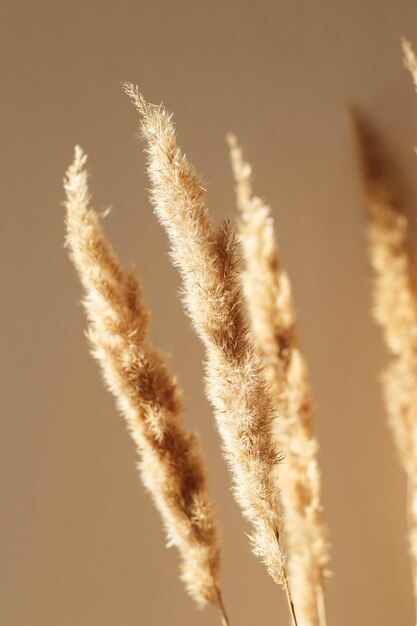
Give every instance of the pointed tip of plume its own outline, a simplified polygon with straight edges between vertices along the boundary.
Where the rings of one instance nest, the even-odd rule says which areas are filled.
[[[358,152],[360,171],[366,198],[366,208],[369,221],[368,225],[369,257],[373,273],[374,308],[373,313],[376,320],[384,329],[387,343],[393,354],[398,354],[401,349],[408,350],[409,337],[414,333],[405,327],[414,328],[416,318],[415,299],[415,281],[411,268],[412,264],[408,241],[408,222],[407,213],[404,207],[402,190],[395,166],[387,154],[380,137],[366,119],[366,124],[357,127]]]
[[[156,142],[153,147],[161,152],[168,150],[168,143],[172,143],[175,134],[174,129],[171,125],[172,114],[167,112],[162,103],[158,105],[146,101],[140,92],[138,86],[132,83],[124,82],[123,87],[125,92],[132,102],[140,117],[139,137],[148,142],[151,137],[154,138],[163,135],[165,140],[165,145]],[[151,148],[150,144],[144,152],[147,152]]]
[[[364,187],[369,199],[369,210],[376,204],[379,204],[378,214],[382,216],[380,208],[382,204],[388,209],[401,213],[402,211],[399,199],[398,181],[396,180],[394,168],[381,137],[368,117],[364,112],[356,107],[351,107],[350,112],[352,127],[352,132],[356,150],[356,155],[359,169]]]
[[[401,37],[401,45],[403,53],[403,61],[405,66],[410,72],[412,76],[416,89],[417,89],[417,59],[411,44],[409,40],[405,37]]]
[[[126,81],[125,81],[121,83],[121,84],[125,94],[132,98],[137,94],[139,94],[138,88],[137,84],[136,87],[133,83]]]
[[[228,142],[230,154],[230,159],[237,198],[237,206],[243,217],[248,213],[252,213],[255,207],[262,203],[261,200],[253,195],[252,182],[252,167],[244,158],[242,147],[235,135],[228,135]]]
[[[69,166],[66,172],[64,180],[64,188],[67,193],[74,189],[82,186],[79,177],[82,176],[84,177],[84,184],[85,183],[87,175],[85,168],[88,156],[80,146],[76,145],[74,148],[74,155],[73,160]]]
[[[401,38],[400,39],[401,45],[404,51],[404,48],[411,45],[408,39],[403,35],[399,37]]]
[[[87,158],[87,154],[86,154],[81,146],[77,144],[74,148],[74,162],[78,162],[82,164],[84,164]]]
[[[88,172],[86,168],[87,155],[79,145],[76,145],[74,149],[74,157],[66,172],[64,179],[64,189],[66,193],[66,199],[65,204],[67,216],[74,214],[74,212],[78,215],[85,214],[88,208],[89,195],[88,186]],[[68,238],[67,243],[68,246]]]
[[[356,154],[362,175],[365,181],[371,180],[379,176],[381,160],[380,157],[380,148],[377,136],[372,127],[364,112],[355,105],[350,105],[349,110],[349,118],[353,140],[355,145]]]
[[[130,82],[123,82],[122,86],[125,93],[130,99],[137,110],[137,111],[143,115],[147,113],[151,105],[145,100],[143,96],[139,90],[138,86]]]
[[[225,137],[227,143],[230,149],[232,149],[238,146],[238,141],[237,136],[233,133],[227,133]]]
[[[88,156],[84,151],[82,147],[78,145],[75,145],[74,150],[74,154],[73,159],[67,170],[66,175],[67,178],[72,174],[79,172],[84,169]]]

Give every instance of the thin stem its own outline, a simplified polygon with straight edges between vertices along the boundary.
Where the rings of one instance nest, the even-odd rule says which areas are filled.
[[[323,585],[323,581],[319,581],[321,582],[316,586],[316,591],[317,611],[319,626],[327,626],[326,606],[325,601],[325,597]]]
[[[230,626],[229,621],[223,601],[221,593],[219,588],[216,589],[217,601],[217,605],[220,611],[221,623],[222,626]]]
[[[414,551],[414,545],[413,537],[417,531],[416,515],[414,509],[414,504],[417,498],[417,491],[415,482],[409,474],[407,477],[407,515],[408,531],[410,547],[410,555],[412,575],[414,596],[416,617],[416,625],[417,623],[417,560]]]
[[[283,585],[286,595],[289,609],[292,620],[292,626],[298,626],[298,624],[295,610],[295,606],[293,601],[292,594],[290,589],[288,577],[286,567],[284,562],[282,562],[282,571]],[[279,550],[282,555],[281,543],[280,538],[280,531],[275,527],[275,535]]]
[[[296,616],[295,607],[292,596],[291,590],[289,584],[287,573],[285,565],[283,565],[283,570],[284,588],[286,595],[293,626],[298,626],[297,618]],[[279,544],[279,540],[277,537],[278,542]]]
[[[221,623],[222,626],[229,626],[229,623],[227,615],[220,609]]]

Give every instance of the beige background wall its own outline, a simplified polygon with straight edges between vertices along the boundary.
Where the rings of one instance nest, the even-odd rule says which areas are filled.
[[[386,361],[380,335],[370,321],[369,279],[365,251],[362,199],[355,172],[345,114],[346,103],[357,102],[372,115],[389,144],[403,176],[406,199],[411,210],[417,202],[417,161],[411,148],[417,143],[417,98],[400,59],[399,35],[406,34],[417,46],[417,5],[411,1],[212,1],[44,1],[0,0],[0,154],[1,414],[0,623],[4,626],[66,626],[209,625],[219,623],[213,609],[197,614],[177,578],[177,555],[165,547],[159,520],[136,476],[134,449],[86,347],[78,281],[64,249],[62,177],[78,141],[88,153],[96,208],[115,207],[105,226],[123,261],[137,263],[153,314],[152,337],[172,355],[172,364],[186,390],[188,424],[201,432],[223,533],[223,583],[232,626],[287,624],[285,599],[250,553],[241,516],[233,501],[210,410],[203,396],[200,345],[191,332],[178,300],[178,277],[168,261],[166,239],[150,209],[141,145],[135,140],[137,117],[119,86],[122,80],[137,81],[147,99],[164,102],[174,114],[181,143],[204,177],[213,215],[232,216],[234,199],[224,136],[229,129],[238,133],[255,168],[257,190],[273,204],[283,261],[291,274],[317,405],[316,431],[320,441],[326,515],[331,530],[333,579],[328,587],[329,625],[388,626],[413,623],[410,576],[406,552],[403,481],[385,422],[377,377]]]

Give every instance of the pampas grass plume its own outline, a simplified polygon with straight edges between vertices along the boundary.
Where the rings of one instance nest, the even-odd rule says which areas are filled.
[[[87,184],[86,155],[77,146],[73,163],[69,168],[65,179],[67,243],[71,258],[78,272],[85,291],[84,304],[88,320],[88,334],[93,354],[100,364],[106,384],[115,397],[120,412],[125,420],[140,457],[140,475],[162,518],[167,534],[169,544],[177,547],[181,556],[181,576],[191,597],[200,605],[210,602],[220,607],[223,625],[228,624],[220,592],[219,581],[220,552],[217,528],[212,506],[208,496],[206,474],[197,437],[185,431],[181,420],[182,402],[175,378],[170,374],[163,355],[146,340],[149,313],[143,302],[141,290],[133,268],[126,269],[121,266],[105,236],[97,215],[89,205],[89,193]]]
[[[318,444],[312,433],[313,406],[305,360],[299,348],[296,317],[288,275],[281,269],[270,208],[253,193],[250,165],[245,161],[235,136],[227,135],[234,178],[244,261],[244,289],[256,346],[263,363],[279,417],[274,424],[274,432],[277,443],[285,455],[285,461],[280,468],[279,482],[283,507],[285,539],[288,552],[288,571],[299,623],[305,626],[324,626],[326,622],[324,599],[324,579],[329,558],[326,528],[322,520],[321,479],[317,456]]]
[[[171,255],[182,276],[184,306],[206,350],[206,387],[223,443],[223,450],[233,478],[235,498],[253,528],[251,538],[254,552],[261,557],[273,579],[286,590],[293,621],[297,623],[287,577],[281,543],[282,517],[275,483],[272,477],[280,457],[274,444],[271,431],[275,413],[261,364],[248,331],[244,301],[241,287],[234,231],[226,221],[216,229],[212,225],[205,206],[202,182],[178,146],[171,117],[162,106],[149,105],[131,83],[123,86],[140,114],[140,126],[148,157],[148,171],[151,182],[151,199],[158,218],[167,231],[171,245]]]
[[[410,552],[414,584],[415,605],[417,609],[417,295],[414,269],[408,242],[408,221],[402,207],[391,169],[378,139],[367,119],[357,111],[352,110],[352,120],[356,143],[359,166],[366,198],[368,222],[368,252],[372,272],[373,316],[378,325],[382,328],[386,345],[391,356],[391,361],[382,378],[385,404],[389,422],[401,464],[407,476],[408,494],[407,512]],[[405,49],[408,65],[412,53],[408,43]]]

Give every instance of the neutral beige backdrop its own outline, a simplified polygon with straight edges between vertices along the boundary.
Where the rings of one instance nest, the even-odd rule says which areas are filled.
[[[417,160],[411,148],[417,143],[417,98],[400,58],[399,36],[404,33],[417,45],[417,4],[411,0],[233,1],[0,0],[0,129],[1,415],[0,622],[2,626],[208,626],[219,622],[213,608],[198,614],[177,577],[177,554],[165,548],[160,522],[136,475],[134,449],[86,346],[79,284],[64,248],[62,177],[78,142],[89,152],[92,190],[98,210],[114,207],[105,227],[123,261],[137,263],[153,313],[152,338],[168,352],[186,392],[188,425],[201,433],[223,534],[223,585],[232,626],[287,624],[285,598],[249,551],[245,525],[233,500],[211,413],[203,394],[200,344],[191,332],[178,300],[179,280],[168,259],[166,238],[153,215],[147,196],[143,149],[135,138],[137,117],[120,86],[122,80],[137,81],[145,96],[174,110],[181,144],[204,177],[214,217],[233,216],[233,191],[224,134],[232,129],[239,135],[255,168],[257,189],[274,207],[282,257],[293,281],[305,353],[308,358],[317,406],[316,430],[320,443],[326,517],[331,529],[333,578],[328,587],[329,626],[389,626],[414,623],[405,535],[404,484],[385,422],[377,376],[387,361],[380,334],[369,319],[370,302],[361,196],[352,156],[345,113],[347,102],[357,102],[375,119],[402,173],[407,204],[413,211],[417,198]]]

